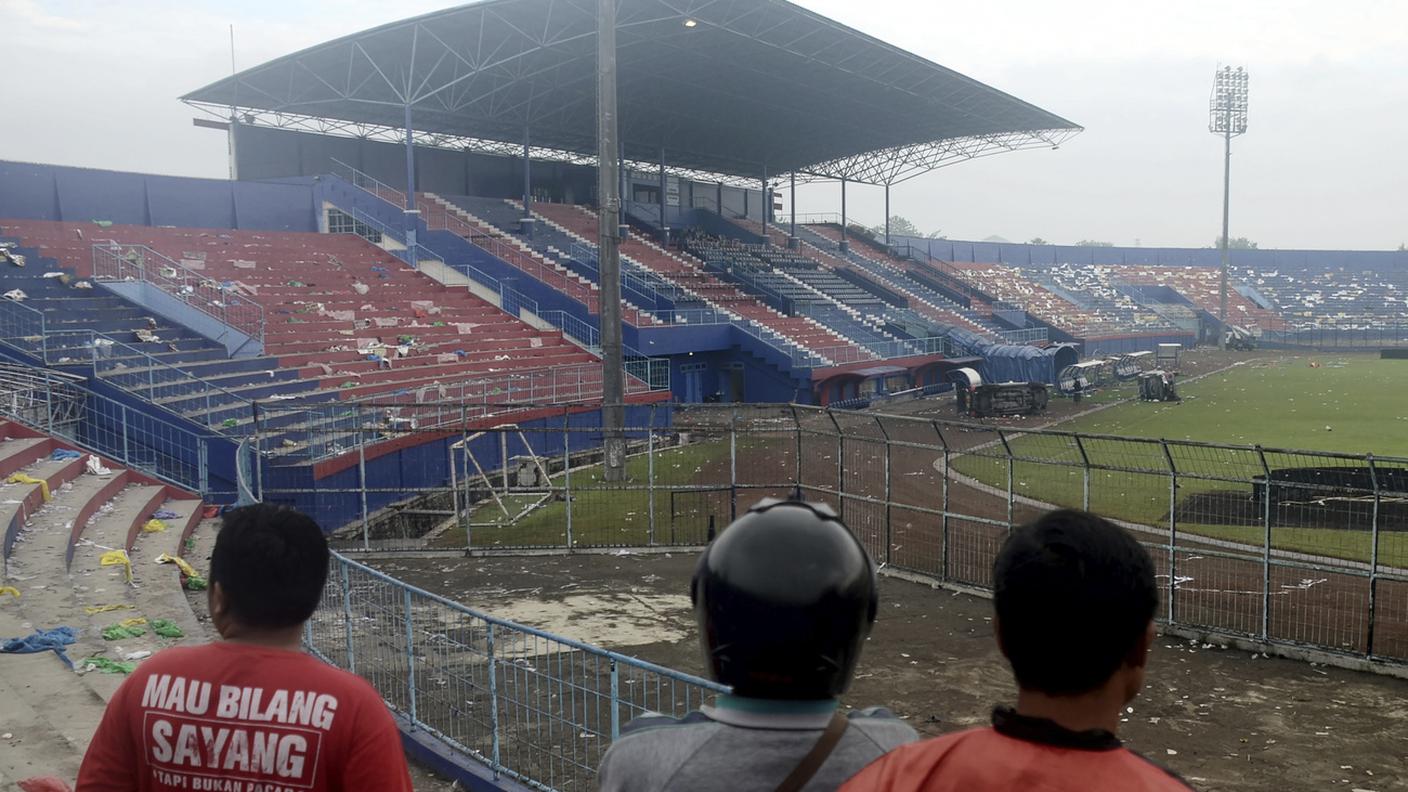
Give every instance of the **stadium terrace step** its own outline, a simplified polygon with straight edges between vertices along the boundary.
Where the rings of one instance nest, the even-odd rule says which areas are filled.
[[[41,502],[27,518],[19,541],[6,548],[4,584],[18,588],[22,597],[0,597],[0,636],[13,637],[66,625],[77,632],[77,641],[65,649],[66,657],[80,665],[93,654],[113,660],[140,656],[176,643],[206,640],[205,631],[188,606],[174,567],[153,563],[159,553],[182,554],[184,537],[214,533],[209,527],[197,531],[200,501],[193,496],[105,462],[112,469],[103,475],[79,473],[51,491],[51,501]],[[9,780],[39,775],[55,775],[72,779],[107,701],[124,676],[98,673],[76,674],[51,651],[26,655],[4,655],[0,694],[5,703],[5,727],[24,741],[24,750],[0,752],[0,775]],[[64,448],[63,444],[11,422],[0,423],[0,471],[19,467],[40,478],[44,473],[34,455]],[[181,639],[160,638],[147,624],[145,636],[103,641],[102,629],[128,618],[168,619],[185,633]],[[101,564],[103,553],[135,547],[130,553],[132,585],[127,582],[127,566]],[[169,511],[164,532],[146,533],[140,529],[161,508]],[[5,499],[13,498],[11,491],[26,485],[4,484]],[[202,571],[209,567],[203,558],[191,561]],[[71,461],[81,472],[85,466],[81,457]],[[90,615],[85,608],[106,608]]]
[[[36,259],[80,275],[89,274],[95,238],[144,245],[244,294],[231,299],[247,299],[264,307],[265,327],[264,357],[229,360],[222,349],[157,323],[158,343],[143,343],[129,336],[100,366],[106,380],[196,421],[238,434],[250,422],[248,400],[297,397],[316,401],[361,398],[518,369],[591,363],[596,357],[565,340],[561,332],[536,330],[465,290],[448,288],[415,271],[385,251],[351,235],[110,226],[96,235],[90,225],[0,220],[0,229],[40,252]],[[77,328],[99,326],[123,334],[149,325],[146,314],[117,299],[88,292],[77,296],[55,277],[40,285],[56,309],[81,308]],[[415,338],[408,357],[392,358],[389,368],[358,348],[396,347],[406,335]],[[90,359],[94,353],[83,341],[69,345],[74,364]]]
[[[814,351],[851,346],[862,360],[869,354],[810,320],[785,317],[734,286],[724,283],[704,270],[702,261],[662,249],[637,235],[632,235],[622,240],[620,253],[631,261],[663,276],[715,306],[724,307],[771,330],[800,347]],[[533,207],[535,215],[573,235],[580,242],[587,243],[595,235],[597,215],[584,207],[558,204],[536,203]]]

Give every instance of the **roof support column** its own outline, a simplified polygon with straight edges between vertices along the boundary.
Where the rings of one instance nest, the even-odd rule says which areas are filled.
[[[724,217],[723,200],[723,184],[720,180],[716,185],[716,209],[721,218]]]
[[[416,269],[418,264],[417,222],[420,217],[416,207],[415,164],[411,105],[408,101],[404,108],[404,119],[406,158],[406,192],[404,218],[404,235],[409,264]]]
[[[796,180],[795,171],[790,174],[790,192],[789,196],[791,217],[788,244],[788,249],[797,250],[800,246],[800,242],[797,236],[796,219]]]
[[[621,198],[619,191],[621,178],[617,132],[616,0],[598,0],[598,94],[598,189],[600,201],[598,239],[601,340],[603,370],[602,413],[604,464],[603,477],[605,481],[618,482],[625,479],[626,449],[624,430],[624,361],[619,250]]]
[[[769,214],[771,209],[770,190],[768,183],[767,165],[763,162],[762,169],[761,191],[762,201],[761,213],[762,231],[763,240],[762,244],[766,247],[770,246],[770,239],[768,233],[768,226]]]
[[[534,225],[534,217],[532,213],[530,140],[530,123],[525,121],[523,145],[523,187],[522,202],[524,210],[520,223],[520,230],[527,237],[531,238]]]
[[[847,180],[843,177],[840,182],[841,186],[841,240],[839,244],[839,248],[843,253],[848,252],[849,248],[847,223],[846,190]]]
[[[663,144],[660,149],[658,180],[658,201],[660,224],[660,238],[663,246],[668,247],[670,238],[668,222],[666,216],[666,192],[667,180],[665,168],[665,149]]]
[[[885,238],[885,243],[887,247],[892,246],[890,231],[891,226],[890,217],[890,184],[887,182],[884,186],[885,210],[884,230]]]

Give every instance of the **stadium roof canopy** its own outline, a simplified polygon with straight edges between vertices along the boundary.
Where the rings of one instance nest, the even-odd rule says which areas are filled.
[[[838,178],[877,184],[895,183],[943,165],[1005,151],[1058,145],[1081,127],[1040,108],[783,0],[619,0],[617,21],[619,124],[627,160],[656,164],[663,154],[670,170],[752,180],[794,172],[799,179]],[[189,93],[181,99],[224,119],[234,112],[243,122],[389,140],[404,136],[406,106],[419,143],[518,154],[527,129],[536,157],[593,162],[596,149],[596,0],[482,0],[356,33],[265,63]]]

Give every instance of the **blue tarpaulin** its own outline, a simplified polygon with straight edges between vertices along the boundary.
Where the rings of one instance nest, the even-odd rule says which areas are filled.
[[[962,328],[953,327],[948,330],[948,337],[968,352],[982,357],[981,373],[985,382],[993,383],[1008,382],[1038,382],[1055,385],[1057,374],[1064,368],[1078,361],[1079,356],[1075,346],[1060,344],[1045,348],[1026,345],[998,344]]]
[[[6,639],[0,646],[0,653],[35,653],[52,650],[72,670],[73,664],[64,651],[64,647],[76,642],[76,634],[72,627],[62,626],[47,630],[39,630],[26,637]]]

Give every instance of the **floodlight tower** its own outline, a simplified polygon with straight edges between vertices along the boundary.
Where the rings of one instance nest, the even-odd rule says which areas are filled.
[[[1248,107],[1248,73],[1241,67],[1223,66],[1215,74],[1214,86],[1210,102],[1209,132],[1223,136],[1225,145],[1224,164],[1224,192],[1221,246],[1220,302],[1219,315],[1219,348],[1225,348],[1227,327],[1229,248],[1230,156],[1230,146],[1232,137],[1244,134],[1247,129]]]

